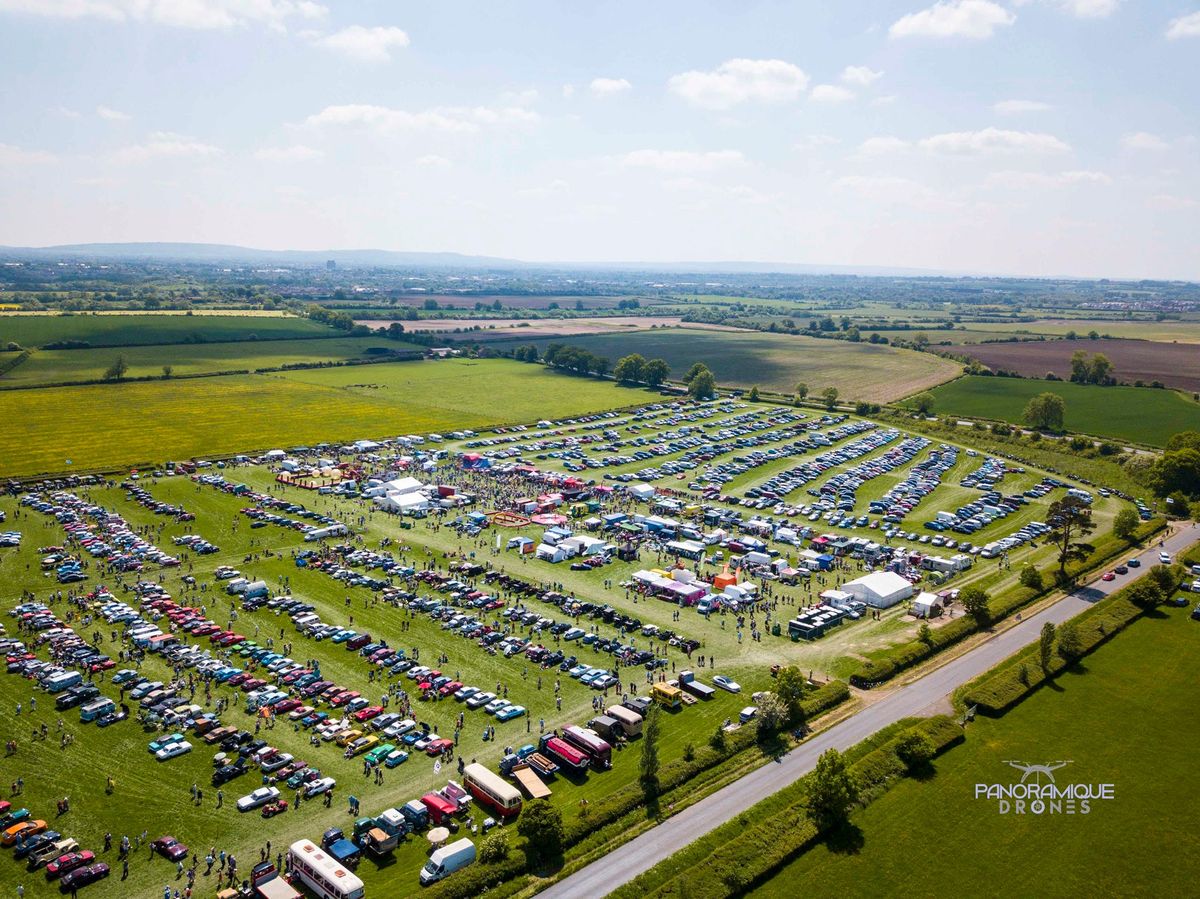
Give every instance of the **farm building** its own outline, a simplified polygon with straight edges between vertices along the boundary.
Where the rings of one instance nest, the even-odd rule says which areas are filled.
[[[871,606],[877,608],[889,608],[913,595],[913,585],[905,578],[893,572],[882,571],[869,574],[845,584],[843,590]]]

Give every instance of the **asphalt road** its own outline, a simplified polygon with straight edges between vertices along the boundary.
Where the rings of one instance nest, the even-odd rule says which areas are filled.
[[[1128,583],[1138,572],[1134,570],[1107,583],[1098,579],[1007,629],[963,655],[872,704],[825,731],[820,732],[775,762],[757,769],[670,818],[612,852],[546,889],[540,895],[554,899],[604,896],[707,833],[810,772],[821,754],[832,747],[843,751],[899,719],[924,714],[959,687],[1037,639],[1045,621],[1060,624]],[[1165,550],[1176,554],[1200,539],[1200,525],[1191,524],[1166,540]],[[1138,555],[1142,562],[1141,571],[1158,562],[1158,543]]]

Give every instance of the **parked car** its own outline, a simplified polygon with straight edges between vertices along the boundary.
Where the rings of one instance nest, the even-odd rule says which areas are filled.
[[[279,798],[281,792],[274,786],[265,786],[257,789],[237,800],[236,805],[239,812],[246,812],[262,806]]]
[[[110,872],[109,867],[106,863],[101,862],[76,868],[63,875],[60,880],[60,892],[67,893],[107,877]]]
[[[156,852],[171,861],[179,861],[188,855],[189,849],[186,845],[181,843],[172,836],[164,835],[152,841],[150,845],[152,851]]]
[[[741,689],[740,685],[731,679],[723,675],[718,675],[713,678],[713,684],[718,687],[732,693],[739,693]]]

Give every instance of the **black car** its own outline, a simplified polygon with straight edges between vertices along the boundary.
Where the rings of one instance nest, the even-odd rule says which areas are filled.
[[[26,840],[18,840],[15,845],[14,857],[18,859],[23,858],[34,853],[40,849],[62,839],[61,833],[52,830],[48,830],[32,836]]]

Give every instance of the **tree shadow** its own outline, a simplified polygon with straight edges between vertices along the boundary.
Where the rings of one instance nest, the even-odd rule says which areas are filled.
[[[865,845],[865,835],[859,826],[848,820],[827,833],[825,840],[826,845],[832,853],[844,855],[856,855],[860,853]]]

